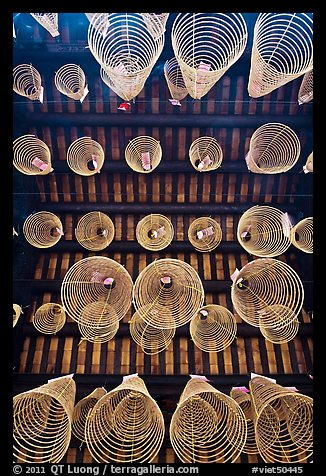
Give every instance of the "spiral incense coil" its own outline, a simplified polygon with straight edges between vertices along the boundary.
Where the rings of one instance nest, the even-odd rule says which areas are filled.
[[[113,338],[119,329],[119,319],[114,307],[107,304],[102,300],[100,300],[86,305],[82,311],[78,319],[78,328],[81,334],[81,339],[84,340],[95,343],[100,343],[107,342]]]
[[[259,327],[265,339],[275,344],[281,344],[286,343],[293,339],[296,336],[299,329],[299,323],[298,319],[291,310],[284,306],[278,304],[267,306],[267,309],[259,311]]]
[[[153,171],[159,164],[161,160],[162,156],[162,151],[161,147],[160,142],[152,137],[148,136],[138,136],[130,141],[127,145],[125,151],[125,157],[126,161],[130,168],[137,172],[142,173],[149,173]]]
[[[299,105],[310,102],[313,98],[313,68],[312,70],[307,72],[304,76],[298,93],[298,101]]]
[[[308,14],[302,13],[261,13],[257,18],[254,29],[254,34],[251,58],[251,67],[249,76],[248,89],[249,96],[256,98],[263,96],[269,93],[292,80],[309,71],[313,68],[313,19]]]
[[[172,416],[170,427],[170,440],[173,448],[182,463],[203,463],[234,462],[239,456],[244,447],[247,436],[247,428],[245,416],[239,405],[229,396],[217,390],[205,381],[198,378],[192,378],[187,384],[181,396],[176,410]]]
[[[46,175],[53,171],[51,164],[51,153],[49,147],[41,140],[31,134],[17,137],[13,143],[13,165],[18,171],[27,175]]]
[[[26,97],[31,100],[42,100],[43,88],[41,82],[41,76],[37,69],[30,64],[21,64],[16,66],[13,70],[13,90],[18,94],[22,96]]]
[[[66,315],[64,310],[62,306],[56,303],[47,303],[39,307],[35,313],[33,317],[33,324],[36,329],[40,332],[47,334],[55,334],[65,325],[66,319]]]
[[[273,174],[286,172],[292,168],[298,160],[301,152],[301,147],[299,139],[295,132],[286,125],[279,123],[267,123],[258,128],[251,137],[249,151],[246,158],[248,168],[251,172],[265,174]]]
[[[226,308],[219,305],[211,304],[203,307],[193,316],[190,322],[190,335],[195,345],[204,352],[220,352],[229,346],[236,337],[237,327],[236,321],[232,313]]]
[[[87,249],[98,251],[102,250],[109,246],[113,240],[115,232],[115,228],[111,219],[105,214],[101,212],[95,211],[85,214],[78,222],[75,232],[76,238],[80,245]]]
[[[93,256],[81,260],[77,262],[68,270],[63,279],[61,287],[61,300],[66,311],[73,320],[87,326],[87,322],[93,322],[94,316],[101,319],[97,326],[102,325],[105,327],[112,325],[123,318],[130,308],[131,304],[133,282],[127,270],[117,262],[109,258],[100,256]]]
[[[276,323],[278,326],[281,319],[288,323],[290,318],[295,319],[301,310],[303,303],[304,295],[304,291],[302,283],[296,272],[287,264],[279,260],[271,258],[259,258],[250,262],[243,267],[235,279],[231,287],[231,299],[236,313],[246,322],[256,327],[261,326],[262,317],[267,323],[271,319],[275,319],[276,312],[278,316]]]
[[[215,138],[211,137],[204,136],[200,137],[193,141],[189,149],[189,155],[190,161],[192,165],[197,171],[201,172],[205,172],[209,171],[214,170],[220,167],[223,159],[223,152],[220,146]]]
[[[179,13],[175,19],[172,27],[171,38],[174,54],[180,67],[187,90],[191,97],[199,99],[210,90],[229,68],[233,64],[240,58],[246,46],[248,34],[245,20],[241,14],[237,13]]]
[[[291,241],[293,245],[304,252],[312,254],[313,252],[313,217],[308,217],[298,222],[291,230]]]
[[[20,306],[17,304],[13,304],[13,327],[15,327],[20,317],[23,312],[21,306]]]
[[[313,172],[313,152],[310,153],[308,157],[305,166],[304,165],[303,169],[305,173],[312,172]]]
[[[145,463],[153,461],[161,447],[163,441],[165,429],[163,416],[157,404],[149,394],[143,380],[136,376],[129,376],[123,378],[123,383],[103,396],[95,405],[87,417],[85,431],[85,438],[88,449],[95,461],[100,463],[111,462],[126,463],[130,462]]]
[[[188,229],[188,238],[190,242],[194,247],[197,251],[204,252],[209,252],[216,248],[220,243],[222,239],[222,231],[220,226],[218,222],[213,219],[209,217],[201,217],[194,220],[190,225]]]
[[[141,13],[141,15],[148,29],[148,30],[152,35],[155,40],[156,40],[162,35],[163,35],[166,29],[166,25],[169,15],[169,13]]]
[[[61,221],[55,214],[45,211],[41,211],[29,215],[24,222],[23,227],[23,233],[27,241],[33,246],[39,248],[48,248],[53,246],[60,240],[63,235],[63,227]]]
[[[60,35],[59,31],[58,30],[58,13],[30,13],[34,19],[46,29],[51,35],[53,37]]]
[[[252,401],[250,394],[236,388],[232,388],[230,392],[230,396],[236,401],[241,408],[243,412],[246,419],[247,425],[247,437],[246,442],[243,449],[243,453],[250,454],[257,454],[258,452],[255,437],[255,431],[253,419],[254,417],[254,411]]]
[[[57,463],[61,461],[67,450],[70,443],[73,410],[76,391],[76,386],[72,376],[66,376],[50,380],[44,385],[17,395],[13,399],[13,434],[14,446],[13,451],[14,457],[23,462],[30,463],[47,463],[45,462]]]
[[[174,234],[174,229],[172,224],[170,220],[166,217],[160,214],[150,214],[141,219],[138,223],[136,229],[136,238],[139,244],[144,248],[150,250],[156,251],[161,250],[167,247],[172,241]]]
[[[281,386],[261,376],[256,376],[250,380],[249,386],[254,407],[254,420],[257,448],[264,462],[269,463],[274,462],[286,463],[308,462],[309,458],[312,458],[313,450],[313,400],[312,398]]]
[[[171,312],[164,307],[155,306],[155,310],[157,314],[158,318],[164,316],[164,320],[168,323],[169,327],[164,329],[151,326],[143,319],[138,311],[133,314],[130,323],[130,333],[132,338],[141,348],[145,354],[152,355],[159,353],[167,349],[171,342],[175,334],[175,327]],[[143,316],[150,305],[140,309]],[[154,308],[152,312],[154,313]]]
[[[172,98],[174,99],[181,100],[187,96],[188,92],[184,82],[181,70],[177,61],[175,57],[174,57],[164,63],[164,74],[166,81],[168,87]]]
[[[113,76],[114,79],[108,74],[106,70],[101,67],[100,70],[100,76],[103,81],[113,92],[126,101],[130,101],[136,96],[137,96],[144,86],[147,78],[142,78],[138,75],[129,76],[124,78],[123,83],[117,77]]]
[[[84,72],[80,66],[76,64],[65,64],[56,71],[54,79],[55,85],[59,92],[75,100],[82,100],[87,92],[86,78]]]
[[[75,406],[73,412],[72,431],[73,435],[83,442],[85,439],[85,432],[86,420],[89,413],[97,402],[107,393],[105,389],[98,387],[91,393],[79,401]]]
[[[171,328],[171,323],[170,312],[172,316],[173,327],[178,327],[187,323],[202,305],[204,300],[204,289],[200,278],[196,271],[187,263],[177,259],[170,259],[168,258],[156,260],[151,263],[140,273],[135,282],[133,290],[133,302],[136,310],[147,324],[162,329]],[[165,307],[168,317],[157,312],[162,306]]]
[[[87,176],[93,175],[99,172],[103,165],[105,155],[102,146],[97,142],[89,137],[81,137],[73,142],[69,147],[67,151],[67,164],[74,172],[80,175]]]
[[[285,252],[291,244],[290,234],[292,226],[286,214],[275,208],[267,206],[259,206],[257,205],[250,208],[242,214],[238,223],[237,232],[237,238],[242,247],[250,254],[261,257],[275,257]]]

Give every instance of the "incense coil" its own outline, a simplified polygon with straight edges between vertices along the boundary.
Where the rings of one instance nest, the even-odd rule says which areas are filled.
[[[257,18],[254,29],[254,34],[251,58],[251,66],[248,84],[248,90],[249,96],[256,98],[263,96],[269,93],[312,69],[313,65],[313,19],[308,15],[304,13],[261,13]]]
[[[258,450],[255,438],[255,431],[253,417],[254,419],[254,410],[252,400],[250,394],[238,389],[232,387],[230,392],[230,396],[236,401],[242,410],[246,419],[247,425],[247,436],[245,444],[243,449],[243,453],[250,454],[255,454],[259,453]]]
[[[141,15],[149,31],[155,40],[156,40],[162,35],[163,35],[166,29],[166,25],[169,15],[169,13],[141,13]]]
[[[59,92],[75,100],[82,100],[85,94],[86,90],[86,80],[85,73],[79,65],[75,64],[66,64],[61,67],[55,73],[54,79],[55,85]]]
[[[308,157],[305,165],[303,169],[307,172],[313,172],[313,152],[311,152]]]
[[[209,252],[216,248],[220,243],[222,239],[222,230],[219,223],[210,217],[201,217],[194,220],[190,225],[188,229],[188,238],[190,242],[194,247],[197,251],[204,252]],[[203,232],[203,237],[198,236],[198,232]],[[210,230],[206,234],[205,230]],[[209,233],[214,232],[211,234]]]
[[[133,290],[133,300],[134,306],[144,321],[154,327],[163,329],[171,327],[170,312],[172,315],[172,320],[174,327],[178,327],[189,322],[192,317],[202,305],[204,300],[204,289],[200,278],[197,272],[187,263],[177,259],[166,258],[157,260],[151,263],[140,273],[135,282]],[[165,315],[157,314],[156,308],[164,306],[170,319],[165,319]],[[170,279],[171,283],[164,283],[160,280],[166,277]]]
[[[23,233],[26,240],[33,246],[39,248],[48,248],[53,246],[60,240],[63,233],[63,227],[61,221],[58,216],[50,212],[45,211],[41,211],[29,215],[24,222],[23,227]]]
[[[160,214],[151,214],[142,218],[138,223],[136,227],[136,239],[141,246],[146,249],[156,251],[161,250],[167,247],[172,241],[174,234],[174,230],[173,226],[171,222],[167,217]]]
[[[147,77],[142,77],[139,75],[130,75],[126,77],[122,81],[115,76],[109,75],[107,71],[102,67],[100,69],[100,76],[102,80],[113,92],[126,101],[131,101],[143,88],[145,84]]]
[[[61,300],[67,312],[71,318],[77,322],[81,321],[81,324],[87,323],[87,318],[91,323],[95,313],[100,314],[102,325],[108,326],[123,318],[130,308],[131,302],[133,282],[127,270],[119,263],[109,258],[101,256],[94,256],[80,260],[77,262],[68,270],[63,279],[61,287]],[[108,282],[113,279],[112,283]]]
[[[174,57],[164,62],[164,74],[168,88],[173,99],[182,100],[187,96],[188,92],[184,82],[181,70],[179,65],[175,57]]]
[[[62,306],[56,303],[46,303],[39,307],[35,313],[32,321],[35,328],[40,332],[46,334],[55,334],[65,325],[66,319],[66,315],[64,310]]]
[[[245,20],[241,14],[237,13],[180,13],[176,17],[172,26],[171,38],[173,51],[181,70],[186,87],[191,97],[199,99],[209,91],[223,75],[241,56],[246,46],[248,34]]]
[[[285,252],[290,247],[291,243],[290,236],[292,225],[287,215],[278,209],[268,206],[262,206],[256,205],[245,211],[241,216],[238,223],[237,232],[237,239],[241,246],[250,254],[261,257],[275,257]]]
[[[262,334],[267,340],[275,344],[281,344],[286,343],[293,339],[296,336],[299,329],[299,321],[292,311],[286,307],[278,304],[273,305],[269,305],[266,309],[259,311],[259,327]]]
[[[229,346],[236,337],[237,327],[236,321],[232,313],[226,308],[222,306],[213,304],[209,304],[201,308],[192,318],[190,322],[190,334],[195,346],[205,352],[220,352]],[[205,315],[201,312],[204,311]]]
[[[304,74],[302,81],[298,94],[298,101],[299,105],[310,102],[313,98],[313,69]]]
[[[296,133],[286,125],[279,123],[267,123],[256,129],[251,137],[250,142],[249,151],[246,158],[248,168],[251,172],[265,174],[273,174],[286,172],[292,168],[298,160],[301,152],[301,147],[299,139]]]
[[[175,334],[175,327],[171,312],[164,307],[158,308],[160,307],[154,306],[158,316],[164,316],[164,320],[169,323],[170,328],[160,328],[154,327],[149,324],[142,318],[140,313],[137,310],[133,315],[130,322],[130,333],[132,338],[141,348],[145,354],[154,355],[166,350],[170,344]],[[146,306],[140,310],[142,315],[146,314],[146,309],[150,306]]]
[[[287,264],[279,260],[271,258],[258,258],[248,263],[240,270],[231,287],[231,299],[236,313],[246,322],[256,327],[262,326],[262,320],[268,323],[270,319],[274,319],[277,311],[278,317],[277,321],[283,320],[288,323],[290,318],[295,319],[301,310],[303,303],[304,295],[304,291],[302,283],[296,272]],[[278,306],[276,309],[270,306]]]
[[[26,97],[31,100],[38,100],[42,99],[43,90],[41,76],[37,69],[30,64],[21,64],[14,67],[13,72],[13,90],[18,94],[22,96]]]
[[[27,175],[46,175],[53,171],[51,164],[51,153],[49,147],[41,140],[31,134],[26,134],[28,135],[21,136],[15,139],[13,143],[13,165],[18,171]],[[34,165],[38,159],[41,166]]]
[[[23,312],[21,306],[17,304],[13,304],[13,327],[15,327],[20,317]]]
[[[45,384],[39,387],[17,395],[13,399],[13,436],[14,444],[13,453],[15,458],[20,461],[28,463],[44,463],[48,462],[55,463],[60,462],[67,450],[70,442],[73,410],[76,391],[76,386],[74,380],[69,376],[62,377],[50,380]]]
[[[293,245],[302,251],[306,253],[313,254],[313,217],[309,217],[300,221],[292,228],[291,233],[291,241]]]
[[[85,439],[85,431],[86,421],[89,413],[93,408],[96,403],[107,393],[105,389],[98,387],[91,393],[85,397],[80,400],[75,406],[73,412],[72,431],[73,435],[83,442]]]
[[[105,214],[99,211],[95,211],[86,214],[78,221],[75,233],[76,238],[80,245],[87,249],[98,251],[102,250],[109,246],[113,240],[115,232],[115,228],[111,219]]]
[[[53,37],[60,35],[59,31],[58,30],[58,13],[30,13],[32,17],[48,31],[51,35]]]
[[[214,137],[202,136],[193,141],[189,149],[189,155],[190,161],[192,165],[197,171],[202,172],[207,172],[216,169],[220,167],[223,159],[223,152],[221,147],[217,141]]]
[[[255,410],[254,416],[254,420],[257,448],[265,463],[276,462],[284,463],[285,461],[293,463],[302,462],[307,462],[312,458],[313,450],[313,399],[307,396],[281,386],[261,376],[257,376],[250,380],[249,385]]]
[[[89,137],[81,137],[70,144],[70,145],[67,151],[67,164],[74,172],[80,175],[87,176],[93,175],[99,172],[103,165],[105,156],[102,146],[97,142]]]
[[[96,462],[119,462],[123,463],[132,462],[152,462],[162,445],[165,429],[163,416],[157,404],[150,395],[142,379],[136,376],[123,379],[123,383],[109,392],[98,401],[90,412],[86,421],[85,436],[87,447]]]
[[[126,161],[130,168],[137,172],[142,173],[149,173],[153,171],[159,164],[161,160],[162,156],[162,151],[161,147],[160,142],[152,137],[148,136],[139,136],[131,140],[130,140],[125,149],[125,157]],[[145,159],[144,153],[147,157]]]
[[[229,396],[217,390],[205,381],[198,378],[192,378],[187,384],[181,396],[176,410],[172,416],[170,426],[170,439],[172,446],[178,457],[184,463],[202,463],[235,462],[243,449],[247,436],[247,430],[246,419],[240,406]]]
[[[118,316],[114,308],[102,300],[101,300],[85,305],[84,310],[82,310],[78,319],[78,328],[81,334],[81,339],[84,340],[95,343],[100,343],[107,342],[113,338],[119,329],[119,321]]]

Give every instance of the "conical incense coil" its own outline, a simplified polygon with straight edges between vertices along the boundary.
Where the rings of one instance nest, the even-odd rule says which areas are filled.
[[[301,310],[304,298],[304,291],[302,283],[299,277],[292,267],[282,261],[271,258],[260,258],[252,261],[245,265],[237,275],[231,287],[231,299],[236,313],[246,322],[256,327],[262,326],[262,319],[267,322],[271,319],[275,318],[275,313],[278,313],[277,322],[281,320],[289,322],[289,318],[295,319]]]
[[[169,328],[160,328],[154,327],[147,323],[141,316],[146,314],[146,310],[151,306],[146,306],[141,309],[141,315],[138,311],[133,314],[130,323],[130,333],[133,340],[140,346],[144,353],[149,355],[153,355],[161,352],[168,348],[175,334],[175,327],[171,312],[165,307],[155,306],[155,309],[152,309],[152,314],[156,311],[158,319],[161,316],[168,324],[170,320]]]
[[[257,447],[261,456],[266,463],[274,462],[287,463],[308,462],[312,458],[313,448],[313,402],[312,398],[301,394],[291,389],[279,385],[266,378],[260,376],[256,376],[250,380],[249,385],[255,411],[254,414],[254,421]]]
[[[41,140],[31,134],[17,137],[13,143],[13,165],[18,171],[27,175],[46,175],[53,171],[51,164],[51,153],[49,147]]]
[[[72,319],[78,322],[85,323],[89,317],[91,323],[95,313],[100,316],[102,323],[108,326],[123,318],[130,308],[131,303],[133,282],[127,270],[119,263],[109,258],[100,256],[94,256],[80,260],[77,262],[68,270],[63,279],[61,287],[61,300],[67,312]]]
[[[55,334],[65,325],[66,319],[66,315],[64,310],[62,306],[56,303],[46,303],[39,307],[35,313],[32,321],[35,328],[40,332],[47,334]]]
[[[133,290],[133,302],[136,310],[147,323],[154,327],[165,329],[171,327],[170,312],[172,315],[173,326],[178,327],[189,322],[196,311],[202,306],[204,299],[204,289],[200,278],[196,271],[187,263],[177,259],[171,259],[168,258],[156,260],[151,263],[140,273],[135,282]],[[169,318],[167,319],[156,311],[158,307],[165,307],[167,311]]]
[[[188,238],[190,242],[194,247],[197,251],[204,252],[209,252],[216,248],[220,243],[222,239],[222,231],[220,226],[218,222],[213,219],[209,217],[201,217],[194,220],[190,225],[188,229]]]
[[[122,82],[117,75],[110,74],[102,67],[100,69],[100,76],[103,81],[113,92],[126,101],[131,101],[134,97],[138,95],[143,88],[145,84],[147,77],[143,77],[139,74],[125,76]]]
[[[286,125],[279,123],[267,123],[258,128],[251,137],[250,142],[249,151],[246,158],[248,168],[251,172],[265,174],[273,174],[286,172],[292,168],[298,160],[301,152],[301,147],[299,139],[295,132]]]
[[[220,352],[229,346],[236,337],[237,327],[236,321],[232,313],[226,308],[219,305],[211,304],[203,307],[193,316],[190,322],[190,334],[193,341],[196,346],[203,351],[208,352]]]
[[[130,141],[127,145],[125,151],[125,157],[126,161],[131,168],[135,171],[141,173],[149,173],[153,171],[159,164],[161,160],[162,156],[162,150],[159,141],[149,136],[138,136]]]
[[[34,19],[46,29],[51,35],[53,37],[60,35],[59,31],[58,30],[58,13],[30,13]]]
[[[243,53],[246,46],[248,33],[245,20],[241,14],[237,13],[179,13],[175,19],[172,27],[171,38],[174,54],[180,67],[187,90],[191,97],[199,99],[210,90],[229,68],[233,64],[238,60]]]
[[[312,69],[313,65],[313,21],[312,17],[305,13],[261,13],[257,18],[254,29],[254,34],[251,58],[251,66],[248,84],[248,92],[251,97],[257,98],[265,95]]]
[[[247,438],[247,430],[246,419],[240,406],[229,396],[217,390],[205,381],[199,378],[192,378],[187,384],[181,396],[176,410],[172,416],[170,427],[170,438],[172,446],[178,457],[184,463],[202,463],[235,462],[243,449]]]
[[[23,234],[27,241],[33,246],[39,248],[48,248],[53,246],[60,240],[63,235],[63,229],[61,221],[55,214],[45,211],[41,211],[29,215],[24,222],[23,227]]]
[[[291,310],[284,306],[277,304],[269,306],[264,310],[259,311],[259,327],[265,339],[275,344],[282,344],[290,341],[296,336],[299,329],[299,323],[298,319]]]
[[[13,399],[13,435],[14,445],[13,452],[14,458],[20,461],[28,463],[47,463],[45,462],[57,463],[61,461],[67,450],[70,442],[73,410],[76,391],[76,386],[74,381],[70,375],[50,380],[49,379],[48,383],[37,388],[17,395]]]
[[[92,410],[94,406],[98,401],[101,398],[108,392],[102,387],[97,388],[91,393],[79,401],[75,406],[73,411],[72,432],[80,441],[85,441],[85,432],[86,420],[90,411]]]
[[[23,312],[21,306],[17,304],[13,304],[13,327],[15,327],[20,317]]]
[[[99,211],[95,211],[85,214],[78,222],[75,231],[76,238],[80,245],[87,249],[98,251],[102,250],[109,246],[113,240],[115,232],[115,228],[111,219],[105,214]]]
[[[152,462],[161,447],[163,441],[165,429],[163,416],[157,404],[149,394],[143,380],[136,376],[129,376],[123,378],[123,383],[109,392],[98,401],[88,415],[85,431],[86,444],[95,462],[116,462],[120,463],[135,462]]]
[[[136,229],[136,238],[139,244],[144,248],[150,250],[156,251],[161,250],[167,247],[171,242],[173,238],[174,234],[174,229],[172,224],[170,220],[165,216],[158,214],[150,214],[141,219],[138,223]]]
[[[293,245],[302,251],[312,254],[313,252],[313,217],[309,217],[300,221],[292,228],[291,233],[291,241]]]
[[[250,254],[261,257],[275,257],[285,252],[290,247],[291,243],[290,236],[292,225],[287,215],[278,209],[268,206],[262,206],[256,205],[245,211],[241,216],[238,223],[237,232],[237,238],[242,247]]]
[[[75,100],[83,100],[88,91],[85,74],[81,67],[76,64],[66,64],[61,67],[55,73],[54,79],[55,85],[59,92]]]
[[[182,100],[187,96],[188,92],[184,82],[181,70],[176,59],[174,57],[164,63],[164,74],[168,88],[173,99]]]
[[[96,343],[100,343],[107,342],[113,338],[117,332],[119,327],[119,321],[117,313],[113,307],[109,305],[103,300],[100,300],[86,305],[80,314],[78,321],[78,328],[81,334],[81,339]]]
[[[309,102],[314,99],[313,98],[313,68],[312,70],[307,72],[304,76],[298,93],[298,101],[299,105]]]
[[[193,141],[189,149],[189,155],[190,161],[192,165],[197,171],[201,172],[205,172],[209,171],[214,170],[220,167],[223,159],[223,152],[220,145],[214,137],[202,136]]]
[[[69,147],[67,151],[67,164],[74,172],[80,175],[89,176],[98,173],[103,165],[105,155],[102,146],[97,142],[89,137],[81,137],[73,142]]]
[[[169,15],[169,13],[141,13],[141,15],[148,29],[148,30],[152,35],[155,40],[156,40],[162,35],[163,35],[166,29],[166,25]]]
[[[247,424],[247,437],[246,442],[243,449],[243,453],[250,454],[257,454],[258,452],[255,437],[255,431],[253,418],[254,418],[253,412],[254,412],[252,401],[250,394],[242,390],[232,387],[230,392],[230,396],[236,401],[241,408],[245,416]]]
[[[313,172],[313,152],[311,152],[308,157],[305,166],[304,165],[303,169],[305,173],[312,172]]]
[[[14,67],[13,72],[13,90],[18,94],[22,96],[26,97],[31,100],[43,100],[43,90],[41,76],[37,69],[30,64],[21,64]]]

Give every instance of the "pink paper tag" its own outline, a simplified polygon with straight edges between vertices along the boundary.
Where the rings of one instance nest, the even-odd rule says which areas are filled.
[[[249,231],[250,231],[251,225],[248,225],[241,234],[241,238],[242,238],[246,237]]]
[[[166,235],[166,232],[164,226],[163,226],[158,229],[154,231],[155,235],[155,238],[160,237],[162,237]]]
[[[209,71],[211,66],[210,62],[209,64],[208,62],[207,64],[201,61],[200,62],[198,68],[198,70],[205,71]]]
[[[84,93],[82,97],[80,98],[80,102],[82,103],[89,92],[88,85],[86,85],[84,89]]]
[[[161,282],[164,284],[170,284],[171,282],[171,278],[169,276],[165,276],[161,278]]]
[[[118,108],[118,110],[128,111],[127,110],[129,109],[130,105],[130,103],[124,102],[120,104]]]
[[[249,163],[249,151],[248,153],[245,157],[245,160],[248,170],[250,170]]]
[[[237,387],[232,387],[232,389],[241,391],[245,393],[249,393],[250,392],[248,388],[244,386],[239,386]]]
[[[300,391],[295,387],[283,387],[290,391],[296,392]]]
[[[236,269],[232,275],[231,274],[231,279],[233,283],[234,283],[240,271],[239,271],[237,267]]]
[[[282,216],[281,220],[282,222],[283,232],[286,237],[290,237],[291,226],[291,222],[290,220],[287,212],[285,212]]]
[[[175,99],[169,99],[169,100],[173,106],[181,106],[181,104],[179,100]]]
[[[61,235],[59,236],[63,236],[64,234],[62,230],[61,230],[57,227],[55,227],[56,231]]]
[[[127,381],[133,378],[138,377],[138,373],[134,373],[136,374],[131,374],[123,377],[123,382]]]
[[[205,376],[199,375],[190,374],[191,379],[198,379],[204,381],[209,382],[209,381]]]
[[[198,168],[198,169],[203,170],[201,169],[206,169],[211,163],[212,165],[212,161],[209,156],[207,156],[199,163]]]
[[[309,173],[309,171],[307,167],[306,166],[305,164],[303,167],[303,170],[305,174]]]
[[[107,278],[105,279],[104,280],[104,284],[109,285],[110,285],[114,282],[114,278]]]
[[[205,237],[212,236],[214,233],[214,231],[212,226],[208,227],[208,228],[198,231],[197,234],[198,239],[207,238]]]
[[[150,160],[150,156],[149,152],[144,152],[142,153],[141,154],[141,159],[142,165],[144,169],[145,170],[149,171],[151,167]]]

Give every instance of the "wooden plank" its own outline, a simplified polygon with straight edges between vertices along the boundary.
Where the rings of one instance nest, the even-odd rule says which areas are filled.
[[[188,338],[184,337],[180,337],[179,339],[179,343],[180,363],[180,374],[187,374],[189,373],[188,350]],[[197,365],[196,363],[196,367],[197,369]]]
[[[66,337],[65,340],[64,345],[64,349],[62,359],[61,373],[64,374],[69,374],[72,354],[73,344],[73,337]]]

